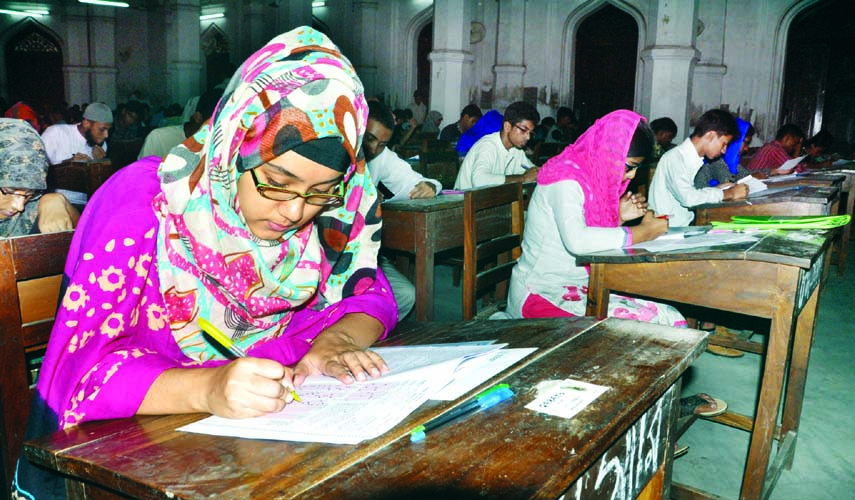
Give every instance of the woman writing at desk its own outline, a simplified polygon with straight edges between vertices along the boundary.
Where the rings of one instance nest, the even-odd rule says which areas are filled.
[[[280,410],[291,400],[290,390],[310,374],[326,374],[347,383],[381,375],[388,367],[366,348],[395,325],[396,308],[391,289],[376,264],[380,224],[377,193],[366,171],[360,148],[368,113],[361,84],[350,64],[323,35],[304,26],[278,37],[247,60],[231,80],[210,122],[162,160],[149,157],[113,176],[90,202],[72,243],[66,271],[68,282],[42,368],[27,437],[74,426],[84,421],[147,414],[205,412],[232,418],[250,417]],[[210,321],[250,355],[233,361],[202,334],[199,319]],[[24,495],[51,485],[22,459],[15,483]]]

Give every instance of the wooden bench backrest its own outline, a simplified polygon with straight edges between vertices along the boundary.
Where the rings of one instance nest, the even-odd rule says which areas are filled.
[[[9,492],[17,458],[20,454],[31,398],[25,353],[45,346],[50,335],[58,302],[63,271],[73,231],[56,233],[0,239],[0,397],[2,432],[0,439],[0,457],[3,467],[5,492]]]

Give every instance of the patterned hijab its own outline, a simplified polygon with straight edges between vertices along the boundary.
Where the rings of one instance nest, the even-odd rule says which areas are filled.
[[[377,193],[366,171],[360,148],[368,113],[362,86],[351,64],[324,35],[305,26],[276,37],[249,58],[232,77],[209,123],[168,154],[159,168],[163,193],[154,199],[155,208],[161,217],[159,236],[158,271],[174,337],[187,357],[202,361],[221,356],[202,336],[196,320],[199,316],[208,319],[244,348],[282,334],[296,310],[307,307],[318,310],[360,292],[375,282],[380,225]],[[238,206],[237,181],[242,174],[292,149],[327,166],[323,158],[347,157],[344,175],[346,185],[345,202],[341,207],[325,210],[306,226],[288,231],[279,241],[259,240],[248,228]]]
[[[573,180],[579,183],[585,196],[584,207],[586,225],[593,227],[616,227],[620,225],[619,208],[619,200],[630,181],[624,180],[627,153],[638,123],[645,118],[634,112],[627,110],[619,110],[610,113],[599,119],[572,144],[561,153],[547,161],[538,174],[538,184],[545,185],[566,180]]]
[[[9,188],[45,190],[48,162],[44,145],[38,133],[29,123],[19,119],[0,118],[0,187]],[[37,216],[38,201],[26,203],[24,211],[5,219],[0,219],[0,237],[16,236],[29,234]]]
[[[740,152],[748,130],[750,126],[750,123],[740,118],[736,118],[740,134],[737,140],[733,141],[727,148],[723,158],[731,173],[735,175],[737,174],[741,156]]]

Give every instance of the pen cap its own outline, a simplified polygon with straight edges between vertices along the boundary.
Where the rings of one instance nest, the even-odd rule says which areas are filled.
[[[482,410],[489,408],[501,402],[513,397],[514,393],[508,388],[502,388],[492,392],[483,396],[478,397],[478,401]]]

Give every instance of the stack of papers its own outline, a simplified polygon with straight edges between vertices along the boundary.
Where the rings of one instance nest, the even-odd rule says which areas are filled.
[[[297,389],[303,402],[289,404],[281,412],[260,417],[236,420],[213,416],[180,428],[179,431],[247,438],[342,444],[354,444],[377,437],[393,428],[428,399],[456,399],[529,354],[536,349],[501,349],[507,344],[477,343],[447,344],[381,348],[374,349],[386,362],[390,369],[389,373],[377,379],[346,385],[335,379],[319,376],[310,377]]]
[[[706,247],[757,241],[760,236],[759,232],[737,232],[726,230],[712,230],[702,227],[676,227],[671,229],[666,233],[653,240],[635,244],[629,247],[643,249],[650,251],[666,251],[687,249],[701,247]]]

